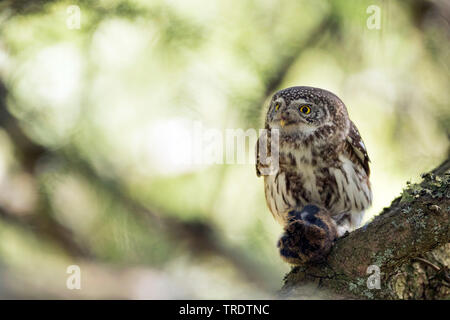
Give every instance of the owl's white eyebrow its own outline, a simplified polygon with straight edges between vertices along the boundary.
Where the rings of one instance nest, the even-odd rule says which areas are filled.
[[[280,97],[281,98],[277,98],[274,102],[275,103],[279,103],[277,102],[284,103],[284,99]]]
[[[308,103],[306,100],[302,99],[298,99],[296,100],[292,100],[290,104],[296,103],[299,104],[304,104]]]
[[[283,97],[282,99],[281,97],[273,101],[273,103],[271,107],[273,110],[278,102],[279,103],[283,105],[285,105],[285,103],[283,99]]]

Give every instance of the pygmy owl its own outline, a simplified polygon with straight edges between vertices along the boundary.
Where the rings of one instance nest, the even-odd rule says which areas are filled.
[[[305,206],[312,205],[307,211],[307,217],[319,214],[322,218],[327,215],[327,221],[318,217],[315,221],[321,220],[327,227],[328,235],[339,237],[359,226],[365,210],[371,205],[372,197],[369,179],[369,158],[365,146],[355,125],[349,118],[345,104],[335,95],[327,90],[311,87],[298,86],[280,90],[273,95],[265,118],[265,128],[270,132],[274,129],[278,129],[279,137],[279,159],[278,170],[273,174],[264,176],[266,202],[274,217],[284,226],[286,231],[294,216],[297,224],[312,225],[299,214]],[[260,161],[257,143],[257,156],[256,171],[258,176],[262,175],[267,164]],[[282,245],[283,236],[278,243]],[[295,228],[296,232],[303,229]]]

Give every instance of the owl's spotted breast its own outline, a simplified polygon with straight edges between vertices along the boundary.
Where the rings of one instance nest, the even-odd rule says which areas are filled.
[[[265,176],[265,189],[266,201],[270,210],[276,219],[282,225],[286,225],[287,213],[291,210],[311,204],[321,206],[327,209],[337,221],[347,213],[351,230],[360,224],[363,211],[370,206],[372,198],[369,182],[366,172],[362,166],[355,165],[350,159],[350,155],[345,152],[337,156],[330,154],[323,158],[315,151],[314,147],[294,149],[285,146],[280,154],[280,160],[279,170],[275,175]],[[347,227],[343,232],[348,231]]]

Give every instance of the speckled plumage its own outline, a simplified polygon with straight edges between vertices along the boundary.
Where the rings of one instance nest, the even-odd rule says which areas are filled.
[[[279,129],[279,169],[275,174],[264,176],[266,201],[270,210],[276,219],[284,226],[288,223],[288,211],[299,210],[307,205],[315,205],[325,209],[334,222],[337,234],[341,236],[359,226],[365,209],[371,205],[372,197],[369,180],[369,158],[357,128],[349,118],[345,104],[335,94],[322,89],[310,87],[293,87],[277,91],[272,98],[266,116],[265,129]],[[264,166],[258,159],[256,168],[258,177]],[[309,106],[309,114],[300,111],[303,106]]]

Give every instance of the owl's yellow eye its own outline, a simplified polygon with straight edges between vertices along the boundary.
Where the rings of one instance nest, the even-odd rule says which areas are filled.
[[[275,110],[278,111],[280,106],[280,105],[278,102],[275,107]]]
[[[299,108],[300,112],[304,113],[305,114],[309,114],[311,112],[311,108],[309,106],[303,105],[305,106],[302,106]]]

